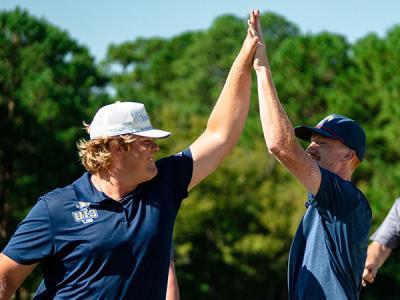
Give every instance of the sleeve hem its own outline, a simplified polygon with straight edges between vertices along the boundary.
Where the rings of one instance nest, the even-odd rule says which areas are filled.
[[[19,258],[14,256],[7,251],[7,249],[4,249],[2,252],[2,254],[6,256],[10,259],[19,264],[24,265],[29,265],[39,262],[37,261],[29,261],[31,260],[26,261],[22,260]]]

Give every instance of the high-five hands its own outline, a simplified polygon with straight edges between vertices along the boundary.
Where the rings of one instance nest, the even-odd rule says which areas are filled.
[[[256,50],[254,55],[253,66],[256,72],[257,71],[269,66],[268,65],[268,60],[267,56],[265,43],[263,39],[262,28],[261,30],[260,14],[259,10],[250,10],[250,18],[248,21],[248,32],[258,39]]]
[[[250,68],[252,67],[254,58],[255,52],[259,43],[259,36],[256,31],[254,27],[249,26],[246,37],[243,43],[241,50],[241,54],[240,56],[246,61],[246,65]],[[251,17],[251,11],[250,13],[250,19]],[[250,20],[248,20],[249,24]]]

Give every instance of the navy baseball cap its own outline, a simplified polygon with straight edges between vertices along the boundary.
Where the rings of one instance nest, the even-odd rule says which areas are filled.
[[[355,121],[342,115],[332,114],[326,117],[318,123],[315,127],[307,126],[298,126],[294,128],[295,135],[299,138],[303,140],[309,141],[313,133],[319,134],[323,136],[337,140],[341,142],[354,151],[361,162],[365,156],[366,144],[366,136],[364,131],[360,125]]]

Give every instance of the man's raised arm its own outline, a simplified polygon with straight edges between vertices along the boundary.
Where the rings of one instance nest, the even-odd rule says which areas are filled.
[[[249,30],[240,51],[231,68],[222,91],[217,102],[214,107],[207,124],[206,130],[193,143],[190,147],[193,159],[193,175],[189,186],[189,190],[195,186],[213,171],[214,171],[224,158],[236,144],[242,131],[248,113],[250,100],[251,86],[251,77],[252,63],[256,44],[258,40],[254,33]]]
[[[254,28],[259,39],[254,59],[254,68],[257,75],[258,95],[259,99],[260,115],[264,136],[269,152],[273,154],[276,158],[292,172],[308,190],[314,194],[318,191],[321,180],[321,174],[317,163],[310,158],[298,142],[294,134],[293,127],[285,111],[280,102],[273,82],[272,75],[267,56],[265,44],[262,37],[262,33],[259,15],[259,10],[251,11],[251,16],[249,24],[249,28]]]

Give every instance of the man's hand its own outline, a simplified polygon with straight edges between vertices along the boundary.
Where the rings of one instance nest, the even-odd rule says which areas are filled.
[[[389,256],[392,250],[392,249],[378,242],[374,241],[368,247],[366,263],[364,269],[362,280],[362,286],[365,287],[369,283],[373,283],[375,279],[378,270]]]
[[[368,283],[373,283],[375,279],[378,270],[378,266],[376,263],[370,262],[367,261],[365,265],[365,266],[362,277],[362,285],[364,288],[367,284]]]
[[[252,27],[249,26],[246,37],[244,41],[240,52],[239,57],[245,61],[245,65],[250,69],[251,69],[253,64],[254,56],[256,49],[257,44],[258,45],[259,41],[259,37],[256,31],[254,26]],[[251,11],[250,14],[250,20],[252,17],[252,15],[253,11]],[[248,21],[248,25],[250,21],[249,19]]]
[[[250,13],[250,18],[248,21],[248,31],[249,31],[254,34],[254,35],[258,40],[256,50],[254,57],[253,66],[255,70],[256,71],[260,70],[268,66],[268,60],[266,50],[266,46],[263,37],[260,19],[260,14],[259,10],[252,10]]]

